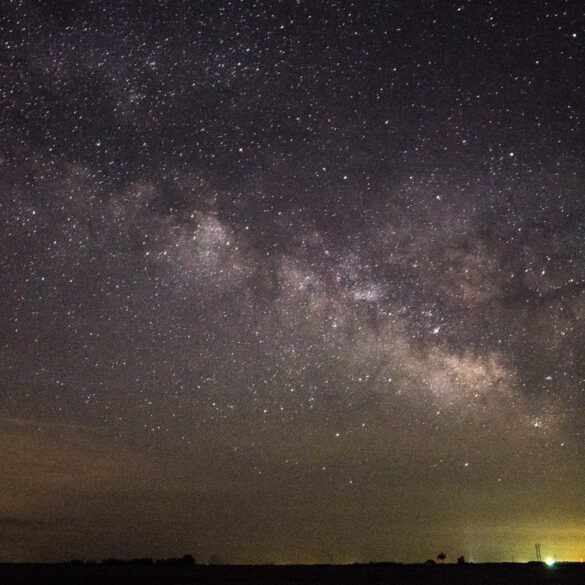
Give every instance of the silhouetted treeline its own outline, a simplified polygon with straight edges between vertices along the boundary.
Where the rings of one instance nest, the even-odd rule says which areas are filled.
[[[109,566],[125,566],[129,565],[140,566],[158,565],[167,566],[194,566],[196,563],[194,557],[189,554],[182,557],[154,560],[151,558],[141,558],[125,560],[126,559],[108,558],[103,560],[101,564]]]
[[[196,564],[195,560],[193,556],[188,554],[180,558],[171,558],[157,561],[157,564],[168,566],[193,566]]]
[[[450,563],[417,564],[381,563],[342,565],[218,565],[170,566],[151,559],[136,559],[132,560],[106,559],[106,564],[78,562],[55,564],[22,564],[0,563],[0,585],[144,585],[158,583],[166,585],[291,585],[331,585],[382,584],[391,583],[395,585],[493,585],[497,584],[516,585],[585,585],[585,565],[581,563],[557,563],[550,567],[543,563],[510,563],[466,564]],[[171,562],[188,563],[195,561],[188,556],[177,559],[166,559]],[[107,565],[113,561],[115,566]]]

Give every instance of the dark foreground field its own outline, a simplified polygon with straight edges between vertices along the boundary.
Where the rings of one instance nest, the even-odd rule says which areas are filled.
[[[59,565],[0,565],[0,581],[2,585],[24,584],[111,585],[184,585],[188,584],[255,585],[368,585],[438,585],[442,584],[481,585],[558,585],[585,585],[585,564],[562,563],[552,567],[530,564],[478,564],[433,566],[415,565],[381,564],[337,566],[206,566],[180,567],[151,566]]]

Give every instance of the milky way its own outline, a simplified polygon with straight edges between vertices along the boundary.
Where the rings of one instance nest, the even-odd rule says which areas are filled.
[[[448,560],[531,560],[538,541],[544,553],[573,561],[585,555],[585,329],[585,182],[583,5],[578,1],[530,2],[517,6],[496,2],[130,2],[26,2],[4,2],[0,23],[1,348],[0,363],[0,560],[51,560],[194,554],[197,559],[228,562],[423,561],[444,549]]]

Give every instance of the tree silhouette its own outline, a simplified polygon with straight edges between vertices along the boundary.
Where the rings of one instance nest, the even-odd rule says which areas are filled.
[[[445,557],[446,559],[446,554],[442,552],[437,555],[437,559],[441,561],[444,565]]]

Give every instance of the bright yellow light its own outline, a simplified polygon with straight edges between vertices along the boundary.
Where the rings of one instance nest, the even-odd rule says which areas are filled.
[[[555,564],[555,560],[554,559],[549,557],[545,561],[546,565],[551,566],[553,566]]]

